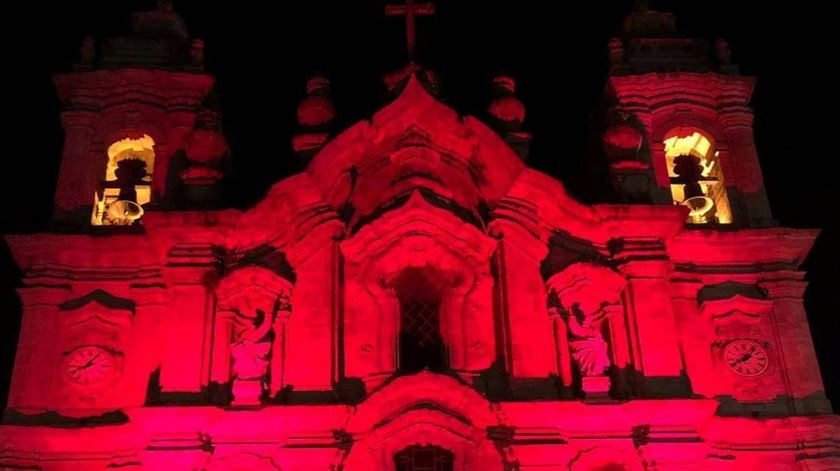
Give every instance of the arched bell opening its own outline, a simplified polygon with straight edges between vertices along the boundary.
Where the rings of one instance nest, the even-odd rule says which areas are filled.
[[[674,204],[687,206],[690,210],[687,222],[696,224],[713,223],[727,224],[732,222],[731,209],[726,190],[723,172],[715,142],[709,134],[699,129],[691,127],[679,127],[665,134],[664,147],[671,192]]]
[[[91,221],[91,225],[132,225],[143,216],[143,206],[151,202],[151,184],[155,161],[155,141],[147,133],[135,139],[128,137],[113,142],[107,149],[108,157],[105,170],[105,179],[101,182],[100,191],[95,193]]]

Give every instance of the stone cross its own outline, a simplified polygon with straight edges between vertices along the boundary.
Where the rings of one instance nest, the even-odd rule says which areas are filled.
[[[387,16],[405,16],[406,27],[407,47],[409,60],[414,61],[414,53],[416,41],[415,16],[428,16],[435,13],[435,7],[433,3],[417,3],[413,0],[406,0],[406,3],[402,5],[386,5],[385,12]]]

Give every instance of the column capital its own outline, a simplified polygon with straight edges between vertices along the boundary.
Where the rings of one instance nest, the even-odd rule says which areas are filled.
[[[759,282],[758,285],[767,292],[768,296],[772,299],[802,299],[808,284],[805,280],[775,280],[773,281],[767,281]]]

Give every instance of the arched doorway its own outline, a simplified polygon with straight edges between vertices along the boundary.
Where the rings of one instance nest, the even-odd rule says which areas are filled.
[[[396,471],[453,471],[454,467],[454,454],[448,450],[434,445],[423,446],[419,445],[413,445],[402,450],[394,456]]]

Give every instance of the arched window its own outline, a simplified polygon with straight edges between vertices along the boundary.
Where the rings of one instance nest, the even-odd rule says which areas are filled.
[[[108,158],[104,180],[101,185],[101,190],[94,195],[94,206],[91,218],[92,225],[129,225],[137,221],[142,214],[142,206],[151,201],[151,180],[153,175],[155,155],[154,149],[155,141],[146,134],[137,139],[127,138],[112,143],[107,150]]]
[[[414,445],[403,450],[395,455],[395,463],[397,471],[452,471],[454,468],[454,457],[453,453],[447,450],[433,445],[427,446]]]
[[[396,278],[394,285],[400,305],[400,330],[398,342],[398,371],[404,374],[417,372],[425,369],[438,372],[444,371],[448,366],[447,352],[441,333],[440,313],[442,301],[441,283],[436,282],[435,272],[413,268],[409,268]]]
[[[664,141],[667,166],[671,183],[670,187],[674,204],[687,205],[691,210],[687,222],[698,224],[709,223],[727,224],[732,222],[731,210],[726,192],[723,172],[718,158],[719,154],[712,139],[706,134],[696,128],[677,128],[668,133]]]

